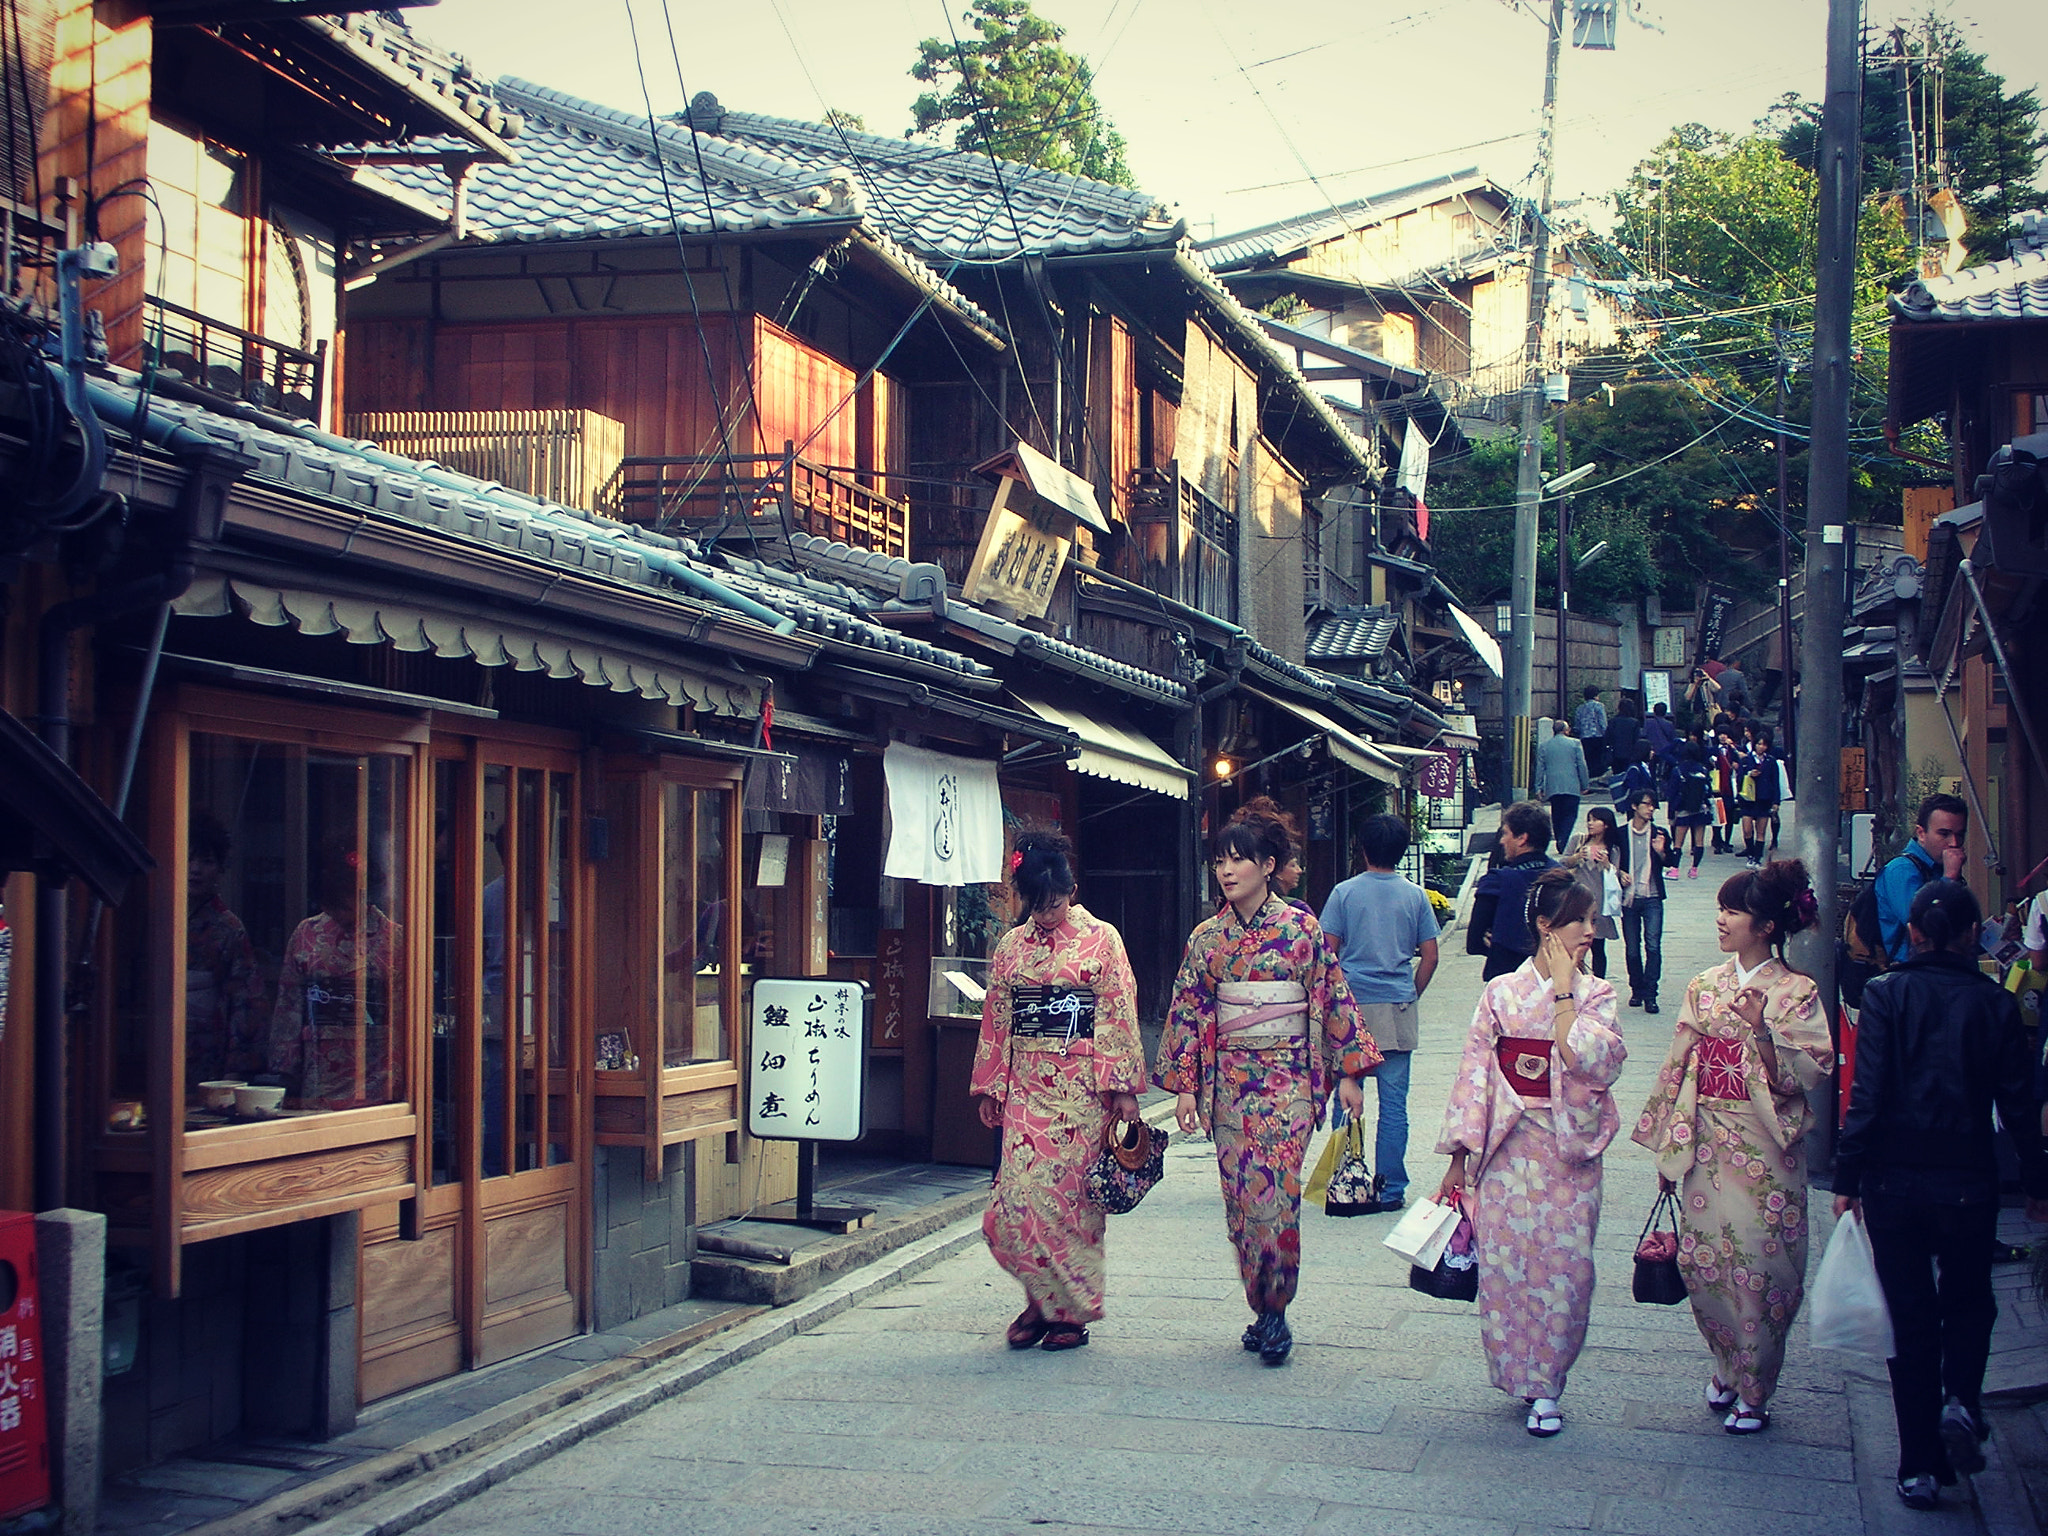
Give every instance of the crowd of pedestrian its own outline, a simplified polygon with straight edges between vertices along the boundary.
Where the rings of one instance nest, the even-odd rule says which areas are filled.
[[[1772,858],[1782,780],[1768,730],[1740,718],[1681,735],[1664,710],[1607,714],[1590,688],[1583,707],[1545,742],[1537,764],[1543,797],[1505,808],[1491,867],[1474,886],[1465,949],[1484,958],[1482,984],[1435,1147],[1450,1160],[1434,1194],[1471,1222],[1481,1335],[1492,1384],[1522,1400],[1527,1433],[1546,1439],[1564,1430],[1563,1393],[1589,1327],[1605,1152],[1625,1123],[1613,1093],[1626,1059],[1620,986],[1608,980],[1608,943],[1622,941],[1628,1008],[1658,1014],[1668,880],[1697,878],[1705,841],[1743,859],[1715,893],[1721,962],[1689,980],[1633,1138],[1655,1156],[1660,1191],[1676,1198],[1676,1264],[1711,1362],[1701,1399],[1731,1436],[1764,1433],[1805,1286],[1810,1226],[1805,1138],[1836,1048],[1817,986],[1785,960],[1786,942],[1815,921],[1817,902],[1804,864]],[[1214,836],[1211,865],[1222,902],[1189,937],[1151,1081],[1172,1095],[1179,1129],[1214,1140],[1224,1216],[1251,1320],[1240,1341],[1270,1366],[1286,1362],[1294,1342],[1286,1313],[1299,1288],[1303,1156],[1332,1099],[1357,1118],[1372,1078],[1378,1114],[1368,1215],[1407,1207],[1410,1061],[1418,1043],[1418,1004],[1439,970],[1438,923],[1426,892],[1399,872],[1411,835],[1399,816],[1369,817],[1355,849],[1360,872],[1336,885],[1319,915],[1291,895],[1303,845],[1291,818],[1263,797],[1244,804]],[[1998,1179],[1993,1124],[2012,1133],[2033,1218],[2048,1219],[2048,1163],[2032,1053],[2013,997],[1976,967],[1980,912],[1959,876],[1968,808],[1939,794],[1920,806],[1912,839],[1874,885],[1880,955],[1864,990],[1857,1066],[1838,1149],[1834,1209],[1864,1219],[1897,1336],[1891,1369],[1901,1446],[1897,1493],[1911,1508],[1934,1508],[1939,1487],[1984,1466],[1979,1398],[1992,1325]],[[1103,1212],[1086,1196],[1087,1167],[1135,1114],[1145,1071],[1130,971],[1117,932],[1078,905],[1074,849],[1057,834],[1022,833],[1011,861],[1017,923],[996,947],[973,1081],[983,1122],[1003,1131],[1001,1162],[983,1231],[996,1258],[1022,1285],[1027,1306],[1006,1331],[1013,1349],[1084,1346],[1104,1303]],[[1695,677],[1694,705],[1742,707],[1741,672]],[[1615,807],[1579,803],[1598,783],[1586,752],[1620,754]]]

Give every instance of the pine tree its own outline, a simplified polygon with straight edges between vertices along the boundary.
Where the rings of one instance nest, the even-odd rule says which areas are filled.
[[[910,75],[933,88],[913,103],[913,133],[927,133],[954,124],[953,145],[1023,164],[1076,174],[1122,186],[1132,185],[1123,138],[1111,127],[1094,93],[1092,73],[1085,60],[1061,46],[1065,30],[1035,13],[1030,0],[973,0],[962,16],[972,34],[922,40]]]

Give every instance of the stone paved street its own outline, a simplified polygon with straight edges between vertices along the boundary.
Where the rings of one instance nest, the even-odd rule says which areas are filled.
[[[1473,1307],[1425,1300],[1405,1288],[1406,1266],[1380,1246],[1393,1218],[1305,1219],[1303,1292],[1290,1317],[1299,1343],[1287,1368],[1265,1369],[1237,1343],[1245,1321],[1207,1143],[1176,1145],[1165,1182],[1136,1214],[1112,1220],[1110,1314],[1076,1353],[1010,1352],[1000,1337],[1019,1297],[979,1244],[903,1285],[501,1485],[423,1527],[424,1531],[794,1533],[942,1536],[1051,1530],[1479,1536],[1589,1530],[1644,1533],[1727,1530],[1753,1536],[2031,1529],[1991,1496],[1981,1517],[1955,1493],[1938,1515],[1899,1508],[1888,1483],[1895,1451],[1881,1365],[1854,1372],[1807,1349],[1801,1321],[1769,1433],[1749,1441],[1727,1437],[1699,1401],[1709,1365],[1687,1309],[1638,1306],[1629,1299],[1629,1255],[1655,1186],[1647,1155],[1623,1139],[1608,1156],[1598,1295],[1588,1347],[1570,1381],[1564,1434],[1544,1443],[1523,1432],[1521,1405],[1487,1386]],[[1617,1095],[1630,1124],[1663,1052],[1686,978],[1713,962],[1712,893],[1737,861],[1709,857],[1698,880],[1673,883],[1663,1015],[1624,1014],[1632,1055]],[[1419,1194],[1432,1189],[1443,1165],[1429,1150],[1478,985],[1478,961],[1450,954],[1429,997],[1415,1073],[1412,1171]]]

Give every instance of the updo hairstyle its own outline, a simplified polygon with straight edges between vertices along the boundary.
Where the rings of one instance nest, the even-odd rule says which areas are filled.
[[[1274,862],[1274,874],[1285,867],[1295,852],[1297,837],[1292,820],[1269,796],[1257,796],[1241,805],[1213,840],[1213,854],[1217,859],[1231,854],[1257,863],[1269,858]]]
[[[1760,869],[1739,871],[1724,882],[1717,894],[1717,904],[1723,909],[1748,915],[1756,927],[1771,924],[1770,942],[1781,954],[1787,939],[1811,925],[1817,913],[1809,875],[1804,863],[1798,859],[1773,860]]]
[[[1526,920],[1532,933],[1538,932],[1538,922],[1555,929],[1592,917],[1595,907],[1595,894],[1591,887],[1579,879],[1575,871],[1565,866],[1555,866],[1544,871],[1531,885],[1527,899]]]
[[[1982,920],[1981,908],[1971,888],[1959,881],[1940,879],[1923,884],[1915,895],[1909,910],[1909,923],[1921,936],[1931,951],[1964,949],[1975,943]]]
[[[1066,836],[1050,830],[1023,830],[1014,837],[1011,882],[1023,906],[1022,916],[1046,910],[1062,899],[1071,897],[1076,889],[1074,846]]]

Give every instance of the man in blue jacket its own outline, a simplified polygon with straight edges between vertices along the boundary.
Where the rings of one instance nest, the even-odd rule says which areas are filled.
[[[1501,862],[1477,883],[1467,931],[1467,954],[1484,955],[1483,981],[1514,971],[1536,951],[1538,941],[1526,918],[1529,888],[1540,873],[1556,864],[1547,852],[1552,840],[1552,820],[1543,806],[1535,801],[1520,801],[1506,808],[1497,839]]]
[[[1904,961],[1912,952],[1907,926],[1912,900],[1922,886],[1934,879],[1960,880],[1963,872],[1969,815],[1966,803],[1956,796],[1940,793],[1927,796],[1919,805],[1913,837],[1899,856],[1889,861],[1878,877],[1876,891],[1881,942],[1892,963]]]

